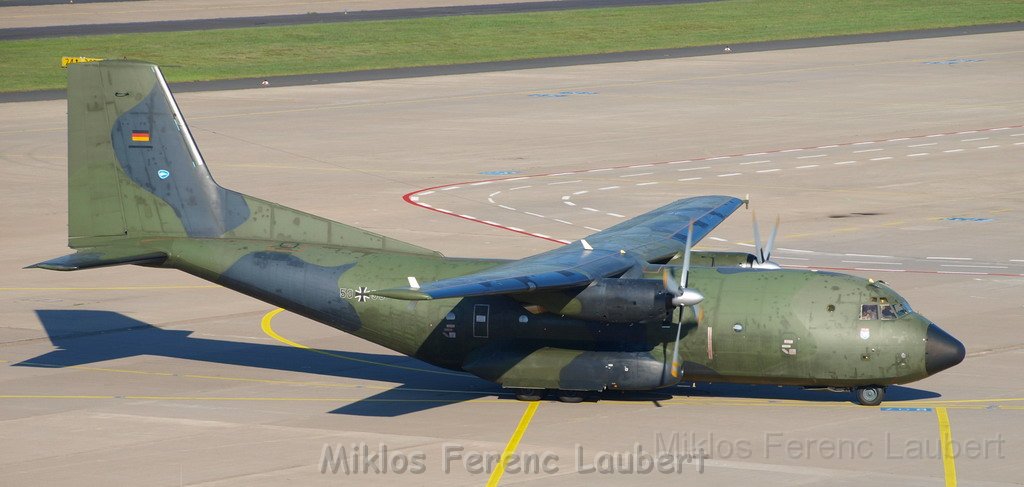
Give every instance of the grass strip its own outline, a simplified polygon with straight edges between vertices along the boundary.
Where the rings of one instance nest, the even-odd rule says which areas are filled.
[[[1024,2],[1017,0],[727,0],[713,3],[613,8],[515,14],[447,17],[201,31],[88,36],[9,41],[0,42],[0,92],[63,88],[67,77],[58,65],[61,55],[148,60],[160,64],[169,80],[175,82],[318,73],[465,63],[751,42],[1024,21]]]

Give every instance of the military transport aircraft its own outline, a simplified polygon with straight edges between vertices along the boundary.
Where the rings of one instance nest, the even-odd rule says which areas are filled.
[[[468,372],[513,390],[521,400],[538,400],[550,389],[561,401],[577,402],[589,391],[658,389],[686,382],[728,382],[791,385],[853,391],[860,404],[878,405],[887,385],[916,381],[959,363],[966,353],[962,344],[921,315],[885,283],[832,272],[782,269],[768,261],[775,234],[755,254],[690,251],[693,246],[745,202],[725,195],[685,198],[564,246],[517,261],[451,259],[433,251],[225,189],[214,182],[157,65],[139,62],[105,61],[70,66],[68,86],[69,246],[77,252],[30,266],[63,271],[126,264],[179,269],[429,363]]]

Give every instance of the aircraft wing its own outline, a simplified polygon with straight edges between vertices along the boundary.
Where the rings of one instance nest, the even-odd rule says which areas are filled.
[[[699,241],[744,203],[741,199],[727,196],[701,196],[682,199],[614,226],[562,247],[473,274],[426,283],[417,288],[410,287],[379,290],[371,293],[381,296],[407,300],[424,300],[489,295],[514,294],[585,286],[597,279],[620,275],[633,268],[651,262],[666,261],[685,248],[689,223],[693,222],[693,244]]]

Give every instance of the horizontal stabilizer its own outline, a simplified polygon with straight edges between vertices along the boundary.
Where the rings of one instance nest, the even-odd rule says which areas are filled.
[[[31,265],[25,268],[38,268],[61,271],[69,271],[128,264],[153,265],[162,263],[167,257],[166,253],[158,252],[151,252],[139,253],[139,249],[125,250],[91,248],[93,249],[83,249],[78,252]]]

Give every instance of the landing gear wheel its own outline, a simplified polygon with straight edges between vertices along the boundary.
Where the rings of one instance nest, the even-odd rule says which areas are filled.
[[[570,391],[560,390],[557,394],[558,400],[565,403],[579,403],[583,401],[584,397],[582,391]]]
[[[854,396],[859,404],[867,406],[878,406],[882,401],[885,394],[885,388],[878,386],[867,386],[854,389]]]
[[[528,401],[532,402],[541,400],[544,393],[544,389],[517,389],[515,393],[515,398],[520,401]]]

